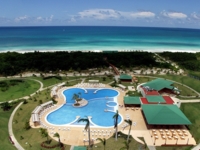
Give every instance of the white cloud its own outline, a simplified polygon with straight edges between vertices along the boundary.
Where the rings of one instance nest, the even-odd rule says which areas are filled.
[[[55,15],[51,15],[51,16],[46,18],[46,21],[52,21],[54,16]]]
[[[36,20],[41,21],[44,19],[40,16],[36,18]]]
[[[119,11],[111,9],[87,9],[89,10],[85,10],[78,13],[78,15],[72,16],[71,19],[75,18],[78,19],[83,19],[88,18],[88,19],[105,20],[111,20],[128,19],[132,19],[147,18],[151,18],[155,17],[155,13],[148,11],[131,12]]]
[[[44,23],[47,22],[52,22],[53,21],[53,17],[55,16],[51,15],[50,17],[44,17],[40,16],[36,17],[30,17],[26,15],[18,17],[15,18],[15,22],[19,22],[18,23],[22,22],[31,23],[44,22]]]
[[[200,14],[198,14],[194,12],[194,13],[191,14],[191,16],[193,19],[200,20]]]
[[[88,9],[90,10],[85,10],[81,12],[78,13],[78,16],[83,19],[84,18],[91,18],[99,20],[104,20],[114,18],[116,19],[120,17],[120,13],[119,12],[112,9]]]
[[[173,19],[183,19],[187,18],[187,15],[181,12],[168,12],[164,11],[160,13],[162,14],[161,15],[165,17],[167,17]]]
[[[155,17],[155,13],[148,11],[143,11],[139,12],[131,13],[130,16],[134,18],[150,18]]]
[[[76,22],[76,20],[73,16],[68,22],[70,23],[75,22]]]
[[[18,22],[25,21],[29,20],[29,18],[26,14],[25,16],[22,16],[15,18],[15,21]]]

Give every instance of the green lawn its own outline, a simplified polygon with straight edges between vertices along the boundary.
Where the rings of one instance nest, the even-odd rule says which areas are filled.
[[[200,143],[200,117],[199,118],[200,110],[200,103],[188,103],[186,104],[181,104],[181,109],[188,118],[192,123],[193,124],[189,126],[191,134],[193,135],[197,143]]]
[[[200,81],[195,79],[194,79],[187,76],[170,75],[155,75],[158,77],[168,79],[179,82],[188,86],[192,88],[198,92],[200,92],[200,87],[199,89]]]
[[[14,122],[17,121],[17,123],[14,123],[13,126],[13,131],[15,136],[18,141],[22,146],[23,147],[28,150],[28,149],[32,149],[33,150],[38,149],[38,150],[42,147],[40,147],[41,142],[45,141],[46,139],[47,138],[42,138],[40,134],[39,129],[33,129],[25,130],[24,128],[26,120],[27,121],[30,119],[31,113],[36,106],[39,105],[39,100],[42,100],[43,103],[50,100],[50,96],[48,91],[47,93],[47,90],[45,90],[33,96],[32,100],[28,100],[28,102],[27,104],[23,104],[20,108],[23,110],[18,109],[15,115],[13,120]],[[52,140],[52,144],[58,143],[56,141]],[[20,136],[23,136],[24,139],[22,140],[21,141]],[[30,145],[25,144],[27,141],[32,147],[28,146]],[[37,101],[34,101],[35,97]],[[70,147],[68,146],[67,146],[68,148]],[[56,150],[60,148],[55,149]]]
[[[194,147],[192,146],[176,146],[178,147],[174,146],[173,147],[171,146],[162,147],[164,146],[160,147],[156,147],[156,150],[190,150]]]
[[[17,85],[9,87],[9,89],[7,91],[3,92],[0,90],[0,102],[16,99],[29,95],[33,93],[39,89],[40,88],[40,84],[38,82],[30,80],[24,80],[24,82],[20,83]]]
[[[175,83],[174,82],[174,86],[178,88],[180,91],[180,95],[185,96],[198,96],[195,92],[188,88],[182,85]]]
[[[76,80],[80,82],[80,78],[83,78],[81,77],[62,77],[62,80],[60,80],[56,78],[51,78],[44,80],[43,81],[42,77],[32,77],[30,78],[35,79],[41,81],[43,84],[43,88],[53,85],[64,82],[71,80]]]
[[[90,77],[87,77],[87,80],[86,78],[85,82],[89,82],[89,80],[99,80],[100,83],[107,84],[115,80],[111,77],[112,78],[108,77],[105,76],[105,80],[104,81],[103,77],[93,76]]]
[[[9,118],[14,108],[12,108],[12,109],[8,111],[2,111],[4,110],[0,109],[0,140],[1,141],[0,144],[1,142],[0,146],[0,150],[16,150],[16,148],[10,143],[9,139],[8,128],[8,124]]]

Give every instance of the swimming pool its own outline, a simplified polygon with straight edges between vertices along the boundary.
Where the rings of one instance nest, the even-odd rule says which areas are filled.
[[[113,126],[114,122],[113,117],[115,113],[118,108],[117,101],[118,91],[111,89],[87,89],[75,88],[71,88],[64,91],[63,92],[64,97],[65,95],[66,102],[63,106],[47,115],[46,119],[50,124],[59,125],[81,125],[84,123],[77,123],[76,118],[77,120],[77,116],[80,116],[82,119],[86,116],[91,116],[91,125],[93,126],[97,126],[106,127]],[[86,106],[77,108],[73,107],[74,102],[75,102],[72,98],[75,93],[81,93],[81,98],[83,98],[89,102]],[[123,120],[122,119],[120,115],[118,121],[119,123]]]

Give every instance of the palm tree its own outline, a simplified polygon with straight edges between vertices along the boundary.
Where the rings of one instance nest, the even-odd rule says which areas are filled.
[[[60,137],[59,133],[56,132],[53,136],[53,137],[57,137],[58,139],[59,144],[61,147]]]
[[[122,142],[124,143],[124,147],[120,148],[120,150],[129,150],[129,142],[125,141],[126,142]]]
[[[47,143],[49,143],[48,134],[47,130],[42,128],[40,128],[41,135],[42,137],[46,137],[47,139]]]
[[[91,146],[90,137],[90,122],[88,117],[84,118],[80,118],[78,121],[78,123],[81,122],[86,122],[85,128],[86,132],[88,129],[88,136],[89,142],[89,146]]]
[[[114,121],[114,128],[116,129],[115,134],[115,139],[117,142],[117,138],[118,128],[118,118],[119,116],[118,109],[113,117]]]
[[[128,119],[129,120],[124,120],[127,124],[128,122],[129,127],[130,126],[128,135],[127,140],[128,143],[129,141],[130,133],[132,125],[132,120]]]
[[[78,102],[82,100],[80,97],[81,93],[80,92],[77,94],[75,93],[72,98],[73,99],[75,100],[78,105],[79,103]]]
[[[104,146],[104,150],[105,150],[106,143],[106,139],[105,138],[101,139],[103,138],[97,138],[97,140],[101,141],[101,142]]]

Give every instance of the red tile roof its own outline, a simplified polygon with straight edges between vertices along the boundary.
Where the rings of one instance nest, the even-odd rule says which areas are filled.
[[[147,95],[161,95],[157,92],[159,91],[153,90],[147,90],[146,88],[142,87],[141,87],[143,90],[146,96]]]
[[[173,104],[175,102],[168,96],[163,96],[163,97],[167,104]]]

